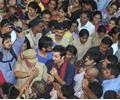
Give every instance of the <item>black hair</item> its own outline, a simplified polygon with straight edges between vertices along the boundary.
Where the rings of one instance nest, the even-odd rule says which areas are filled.
[[[18,89],[16,88],[15,87],[13,84],[9,83],[6,83],[1,86],[2,88],[3,94],[6,94],[9,100],[10,99],[16,99],[18,97],[19,93],[20,93]]]
[[[63,5],[59,7],[59,11],[61,8],[66,14],[67,12],[67,7],[64,3]]]
[[[27,45],[27,48],[25,49],[30,49],[31,47],[30,43],[27,37],[25,37],[24,43],[28,44]]]
[[[74,55],[78,54],[77,53],[77,48],[73,45],[68,45],[66,48],[66,53],[68,51]]]
[[[79,33],[79,37],[81,37],[85,36],[89,37],[89,31],[86,29],[82,29]]]
[[[47,49],[48,47],[53,45],[53,41],[50,37],[44,36],[40,38],[38,43],[38,47],[41,51],[42,49],[43,48]]]
[[[78,28],[78,24],[79,25],[77,20],[73,20],[71,23],[71,27],[73,23],[76,23]]]
[[[10,39],[11,39],[11,35],[8,33],[7,33],[3,36],[2,43],[3,44],[5,40]]]
[[[109,55],[105,58],[108,58],[106,59],[112,63],[118,63],[118,58],[114,55]]]
[[[65,56],[65,47],[64,47],[61,45],[57,45],[53,48],[53,52],[59,52],[61,57]]]
[[[102,13],[101,12],[97,10],[98,11],[94,11],[92,16],[94,17],[96,15],[100,15],[100,16],[102,20]]]
[[[93,93],[98,97],[96,98],[100,98],[102,96],[103,92],[103,88],[101,84],[95,81],[91,81],[93,82],[90,82],[88,86]]]
[[[92,9],[93,10],[97,10],[97,5],[95,1],[93,0],[83,0],[83,3],[89,5],[91,5]]]
[[[114,34],[116,34],[120,33],[120,28],[116,26],[112,28],[110,32],[107,33],[111,36]]]
[[[107,36],[103,38],[101,42],[102,43],[108,45],[110,48],[111,46],[113,43],[114,42],[110,39],[112,38],[110,38]]]
[[[118,35],[118,39],[120,42],[120,32]]]
[[[106,27],[104,25],[100,25],[98,28],[97,32],[99,33],[102,32],[106,33]]]
[[[0,23],[0,27],[2,28],[5,24],[9,24],[9,23],[8,19],[3,19]]]
[[[61,88],[63,95],[64,96],[68,98],[69,99],[71,99],[74,95],[74,90],[72,86],[65,85],[64,84]]]
[[[32,88],[34,88],[36,92],[37,98],[45,98],[45,92],[47,91],[48,87],[47,83],[43,80],[39,81],[36,81],[32,84]],[[35,99],[35,98],[34,97],[34,99]]]
[[[41,8],[39,6],[37,2],[33,1],[31,1],[28,5],[28,7],[30,7],[38,11],[37,12],[37,13],[41,13]]]
[[[87,15],[87,18],[90,19],[90,17],[91,17],[89,12],[87,11],[82,11],[80,15],[81,16],[83,14]]]
[[[109,21],[114,21],[115,23],[116,26],[118,22],[118,21],[116,17],[112,17]]]
[[[46,11],[45,9],[42,13],[42,17],[44,14],[49,14],[51,17],[52,15],[50,11],[46,9]]]
[[[105,92],[103,98],[104,99],[117,99],[117,95],[116,91],[110,90],[109,90]]]
[[[88,53],[87,56],[89,56],[89,59],[93,59],[95,61],[93,62],[99,63],[99,62],[101,59],[101,55],[102,54],[98,53],[90,52],[92,53]]]
[[[110,73],[116,77],[114,78],[117,78],[119,74],[119,69],[117,64],[113,63],[109,64],[108,63],[107,68],[112,72]]]

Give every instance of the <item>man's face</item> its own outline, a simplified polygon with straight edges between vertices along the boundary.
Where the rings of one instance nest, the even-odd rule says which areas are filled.
[[[103,38],[105,36],[105,32],[99,32],[98,34],[100,38]]]
[[[39,25],[34,26],[34,28],[35,32],[40,33],[41,33],[44,28],[44,24],[42,23],[37,24]]]
[[[10,33],[12,30],[11,26],[7,24],[6,24],[1,28],[1,32],[4,34],[5,33]]]
[[[93,64],[94,62],[94,60],[89,58],[89,57],[90,56],[86,57],[84,64],[87,66],[89,66]]]
[[[108,64],[112,63],[106,58],[103,62],[102,65],[103,69],[106,69]]]
[[[80,17],[80,21],[82,25],[85,25],[88,21],[87,15],[83,13]]]
[[[51,15],[49,14],[43,14],[43,17],[42,17],[46,25],[47,23],[48,25],[48,21],[49,23],[51,19]]]
[[[103,54],[108,50],[109,46],[105,44],[101,43],[99,47],[101,53],[103,53]]]
[[[9,0],[9,4],[10,6],[14,6],[16,4],[16,0]]]
[[[109,79],[111,75],[111,71],[107,68],[103,70],[103,74],[104,78]]]
[[[54,10],[56,6],[56,2],[54,0],[50,0],[50,1],[48,5],[49,10]]]
[[[12,44],[11,38],[6,39],[3,43],[3,45],[4,49],[9,50],[11,48]]]
[[[55,32],[55,36],[58,38],[62,38],[64,34],[64,30],[62,30],[56,29]]]
[[[92,70],[88,69],[85,71],[85,78],[89,80],[91,80],[93,78],[93,74]]]
[[[74,55],[68,51],[67,50],[66,55],[65,57],[70,60],[75,57],[74,56]]]
[[[80,40],[81,44],[85,44],[87,42],[88,38],[88,36],[84,36],[80,37]]]
[[[45,22],[49,22],[51,18],[51,15],[49,14],[43,14],[43,19]]]
[[[0,0],[0,9],[3,9],[4,7],[4,0]]]
[[[53,60],[55,64],[59,64],[60,63],[62,58],[59,52],[53,52]]]

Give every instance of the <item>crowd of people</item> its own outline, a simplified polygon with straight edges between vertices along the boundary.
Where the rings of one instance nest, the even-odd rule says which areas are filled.
[[[120,99],[120,0],[0,0],[0,98],[7,99],[14,99],[18,98],[25,99],[36,99],[40,98],[47,99]]]

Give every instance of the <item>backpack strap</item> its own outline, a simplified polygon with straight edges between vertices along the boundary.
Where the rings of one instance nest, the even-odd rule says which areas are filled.
[[[5,63],[12,62],[14,59],[14,57],[17,62],[17,56],[14,51],[12,47],[10,50],[11,55],[13,56],[12,59],[5,61],[1,60],[3,59],[3,54],[0,50],[0,62]]]
[[[11,47],[10,52],[12,54],[13,58],[15,58],[17,62],[17,56],[15,53],[14,49],[12,48]]]

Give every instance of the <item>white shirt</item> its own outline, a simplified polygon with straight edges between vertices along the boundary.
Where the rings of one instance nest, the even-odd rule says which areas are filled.
[[[90,37],[94,32],[95,34],[95,26],[89,21],[83,26],[81,26],[81,24],[80,19],[77,19],[78,25],[78,31],[79,31],[83,29],[87,29],[89,32]]]
[[[74,95],[78,97],[79,99],[83,93],[82,86],[82,80],[83,82],[85,72],[81,72],[83,73],[76,74],[74,78],[75,83],[74,90],[75,91]]]
[[[32,31],[33,30],[29,29],[25,31],[24,30],[25,35],[28,39],[30,43],[31,47],[36,48],[38,47],[38,42],[42,35],[41,33],[37,33],[36,36],[34,36]]]
[[[116,52],[117,50],[118,52],[118,42],[111,45],[113,46],[111,46],[113,49],[113,56]]]

